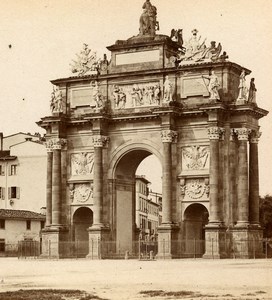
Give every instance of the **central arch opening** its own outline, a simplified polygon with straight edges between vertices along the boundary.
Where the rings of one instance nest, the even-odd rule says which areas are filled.
[[[115,171],[115,213],[116,235],[117,246],[120,253],[127,251],[131,253],[137,253],[137,250],[139,238],[153,237],[156,233],[156,228],[159,225],[161,201],[157,195],[161,190],[161,164],[158,158],[149,151],[142,149],[135,149],[128,152],[122,156],[117,165]],[[152,186],[157,187],[159,186],[158,193],[151,189]]]

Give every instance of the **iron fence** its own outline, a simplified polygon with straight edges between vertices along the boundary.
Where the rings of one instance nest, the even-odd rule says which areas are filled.
[[[169,258],[169,253],[174,254],[173,258],[201,258],[205,253],[209,252],[209,258],[218,258],[217,253],[224,253],[226,258],[231,258],[235,259],[242,258],[272,258],[272,239],[258,239],[234,241],[226,239],[219,243],[215,240],[204,241],[195,239],[191,240],[186,240],[170,241],[166,240],[154,241],[148,241],[140,240],[129,243],[125,245],[115,241],[103,241],[99,240],[81,241],[61,241],[57,243],[52,241],[48,241],[42,244],[38,241],[21,241],[17,243],[7,243],[1,246],[0,253],[0,257],[36,258],[40,257],[53,258],[73,258],[106,259],[128,259],[153,260],[157,258],[164,259]]]

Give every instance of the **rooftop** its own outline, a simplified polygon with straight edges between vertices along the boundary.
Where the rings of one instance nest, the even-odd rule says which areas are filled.
[[[2,209],[0,209],[0,210],[0,218],[11,219],[22,219],[41,220],[45,220],[45,215],[31,211],[23,210]]]

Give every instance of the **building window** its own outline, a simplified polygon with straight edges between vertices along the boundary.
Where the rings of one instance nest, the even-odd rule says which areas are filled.
[[[5,252],[5,239],[0,239],[0,252]]]
[[[0,175],[3,176],[5,175],[5,170],[4,165],[0,165]]]
[[[45,221],[41,221],[41,228],[42,230],[45,226]]]
[[[1,187],[0,188],[0,199],[4,200],[5,198],[5,188]]]
[[[16,175],[17,173],[17,165],[11,165],[10,168],[10,175]]]
[[[32,221],[28,220],[26,222],[26,228],[27,230],[31,230],[31,222]]]
[[[4,219],[0,219],[0,229],[5,229],[5,220]]]
[[[18,187],[16,187],[12,186],[14,187],[9,187],[9,199],[19,199],[20,197],[20,188]]]

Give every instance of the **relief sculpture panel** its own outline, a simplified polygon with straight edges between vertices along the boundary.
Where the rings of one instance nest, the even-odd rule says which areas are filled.
[[[71,185],[70,190],[70,199],[71,199],[73,203],[84,203],[89,202],[87,203],[92,204],[93,202],[93,185],[91,184],[84,183],[80,184],[77,184]]]
[[[208,146],[201,146],[195,145],[193,146],[183,147],[182,150],[182,170],[185,171],[200,170],[209,168],[209,158],[210,154]]]
[[[89,152],[82,152],[80,153],[75,153],[71,155],[71,175],[88,175],[93,173],[94,163],[94,154]]]
[[[162,96],[161,88],[159,82],[153,82],[151,83],[142,83],[136,84],[119,85],[115,84],[112,88],[112,93],[111,91],[112,96],[113,106],[116,109],[132,108],[148,106],[156,106],[160,105],[161,100]]]

